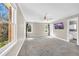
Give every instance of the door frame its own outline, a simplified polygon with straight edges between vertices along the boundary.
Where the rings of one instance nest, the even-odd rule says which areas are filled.
[[[70,20],[68,18],[67,23],[67,42],[71,41],[69,39],[69,22]],[[75,44],[79,45],[79,43],[78,40],[79,42],[78,35],[78,16],[77,19],[77,43]]]

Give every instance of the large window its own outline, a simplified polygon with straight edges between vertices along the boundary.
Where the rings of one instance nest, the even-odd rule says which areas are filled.
[[[12,9],[10,5],[8,3],[8,6],[4,5],[6,4],[0,3],[0,48],[4,46],[10,42],[11,42],[13,36],[12,33],[13,35],[12,29],[13,29],[12,16]]]

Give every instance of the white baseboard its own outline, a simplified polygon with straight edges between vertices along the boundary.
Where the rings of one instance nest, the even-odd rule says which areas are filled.
[[[24,39],[19,48],[16,54],[17,57],[22,47],[25,40],[26,39]]]
[[[53,37],[64,41],[66,42],[70,42],[68,40],[55,36]]]

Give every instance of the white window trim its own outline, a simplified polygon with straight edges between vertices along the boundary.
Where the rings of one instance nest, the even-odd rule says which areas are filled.
[[[4,46],[5,47],[0,48],[1,53],[0,56],[2,56],[6,55],[11,48],[15,45],[17,41],[13,40],[12,41]]]
[[[0,49],[0,56],[6,55],[12,47],[16,44],[17,40],[17,35],[16,37],[17,33],[15,31],[17,31],[16,27],[17,29],[17,25],[16,23],[17,15],[16,17],[17,13],[17,8],[13,8],[16,10],[16,15],[15,14],[16,19],[15,17],[13,23],[14,27],[14,32],[15,32],[13,36],[14,36],[11,42],[10,42],[1,48]],[[16,4],[12,4],[12,6],[15,5],[16,7]],[[12,18],[12,20],[13,20],[13,19]]]

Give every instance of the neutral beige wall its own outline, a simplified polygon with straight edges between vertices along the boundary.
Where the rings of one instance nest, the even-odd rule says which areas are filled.
[[[64,19],[53,22],[53,24],[61,22],[65,23],[64,24],[64,29],[53,29],[53,32],[55,36],[63,39],[67,40],[67,38],[68,34],[67,36],[68,28],[68,23],[66,23],[70,20],[73,20],[76,19],[74,20],[78,19],[78,16],[74,17],[68,19]]]
[[[50,25],[50,36],[53,37],[55,36],[53,31],[54,29],[53,30],[54,27],[52,23]]]
[[[19,8],[17,5],[17,39],[24,39],[24,31],[25,27],[24,29],[24,23],[25,21],[20,9]]]
[[[63,39],[67,39],[67,20],[65,19],[61,19],[63,20],[59,20],[53,23],[53,24],[61,22],[63,22],[64,26],[64,29],[57,29],[53,28],[53,32],[55,36]]]
[[[46,36],[49,34],[44,32],[45,26],[45,24],[39,23],[32,23],[33,27],[32,28],[32,33],[28,33],[27,36],[31,38],[35,37]]]
[[[78,19],[78,40],[77,44],[79,45],[79,16]]]

